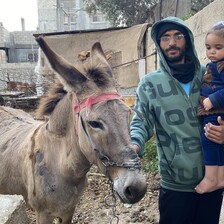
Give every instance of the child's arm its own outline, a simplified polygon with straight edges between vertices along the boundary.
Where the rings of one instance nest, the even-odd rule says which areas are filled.
[[[218,72],[222,81],[222,83],[218,84],[222,86],[222,88],[221,88],[214,93],[210,95],[209,94],[209,99],[206,98],[203,102],[203,103],[205,110],[208,110],[212,108],[224,108],[224,61],[220,61],[222,62],[218,62],[217,66]]]

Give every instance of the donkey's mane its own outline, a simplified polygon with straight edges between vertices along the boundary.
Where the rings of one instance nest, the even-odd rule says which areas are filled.
[[[67,93],[68,92],[64,90],[63,85],[58,81],[60,80],[55,80],[54,83],[52,83],[47,92],[41,99],[38,106],[37,110],[37,114],[40,116],[46,115],[50,115],[53,111],[55,107],[60,100],[64,98],[64,97]]]
[[[68,91],[64,90],[63,86],[59,80],[55,78],[55,80],[51,85],[46,93],[41,99],[37,109],[37,112],[38,116],[49,115],[52,113],[55,107],[60,100],[63,99],[67,92]],[[98,87],[102,87],[105,88],[110,86],[111,84],[114,85],[115,81],[113,76],[107,75],[112,71],[108,71],[108,69],[100,67],[98,68],[93,68],[89,66],[88,65],[85,69],[86,77],[93,80],[93,81]]]
[[[110,80],[114,78],[113,77],[108,75],[108,72],[111,72],[107,70],[109,69],[103,68],[93,68],[87,67],[86,70],[86,75],[89,79],[90,77],[98,87],[104,86],[108,86],[108,84],[112,81]],[[113,83],[114,85],[114,82]]]

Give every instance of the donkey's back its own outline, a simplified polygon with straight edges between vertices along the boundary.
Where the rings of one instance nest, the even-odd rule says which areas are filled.
[[[28,176],[31,171],[27,173],[27,170],[32,170],[32,164],[31,160],[32,154],[32,138],[35,131],[41,123],[33,119],[31,115],[21,110],[16,110],[12,108],[8,107],[0,107],[0,134],[1,138],[0,145],[0,171],[1,169],[0,178],[0,194],[23,194],[24,198],[27,199],[26,186],[28,180]]]

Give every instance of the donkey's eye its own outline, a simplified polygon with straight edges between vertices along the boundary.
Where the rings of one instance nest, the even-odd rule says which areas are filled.
[[[91,127],[97,129],[95,128],[103,129],[103,127],[102,123],[101,123],[97,121],[88,121],[88,123]]]

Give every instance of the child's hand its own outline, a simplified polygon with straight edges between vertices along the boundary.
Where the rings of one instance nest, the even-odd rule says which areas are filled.
[[[213,106],[209,98],[208,97],[204,99],[203,104],[204,108],[206,111],[210,110]]]

